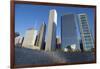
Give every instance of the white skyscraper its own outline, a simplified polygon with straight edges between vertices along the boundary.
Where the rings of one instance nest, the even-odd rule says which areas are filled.
[[[55,50],[56,46],[56,32],[57,18],[57,13],[55,9],[51,9],[53,10],[50,10],[49,14],[48,27],[47,31],[46,44],[45,50],[48,51]]]

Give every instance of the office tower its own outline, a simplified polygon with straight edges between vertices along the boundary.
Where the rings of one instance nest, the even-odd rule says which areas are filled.
[[[24,40],[22,46],[23,47],[27,48],[34,49],[34,45],[37,33],[37,31],[35,29],[31,28],[27,29],[27,30],[25,34]]]
[[[40,49],[44,49],[45,47],[45,37],[46,29],[46,25],[43,21],[43,24],[41,26],[37,36],[35,42],[34,46],[40,47],[38,48]]]
[[[55,9],[51,9],[53,10],[50,10],[49,14],[48,27],[47,31],[46,44],[45,50],[48,51],[55,50],[56,46],[56,32],[57,18],[57,13]]]
[[[56,49],[60,49],[61,47],[61,39],[62,38],[58,37],[56,39]]]
[[[63,15],[61,18],[61,47],[64,51],[65,48],[67,48],[67,46],[72,46],[76,47],[76,50],[80,50],[80,44],[79,46],[78,36],[77,31],[78,33],[77,28],[77,22],[76,15],[74,14],[65,14],[67,15]]]
[[[85,51],[90,50],[94,47],[94,44],[93,39],[91,35],[88,21],[87,15],[84,13],[82,14],[78,14],[79,18],[79,22],[80,30],[81,37],[83,46],[83,50]]]
[[[82,53],[84,51],[83,48],[82,38],[80,41],[80,47]]]
[[[22,46],[22,45],[24,38],[25,37],[17,36],[19,37],[15,37],[15,46]]]
[[[19,36],[17,37],[15,37],[15,46],[17,46],[19,42]]]

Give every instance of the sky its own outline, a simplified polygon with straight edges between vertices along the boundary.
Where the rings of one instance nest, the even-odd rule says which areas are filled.
[[[25,4],[15,4],[15,32],[19,32],[21,36],[24,36],[25,35],[25,31],[29,28],[33,28],[39,31],[40,27],[43,22],[45,22],[47,28],[48,24],[47,26],[48,22],[49,12],[51,9],[55,9],[57,12],[57,25],[56,36],[62,37],[61,36],[61,16],[65,14],[77,14],[86,13],[88,17],[88,21],[90,26],[90,30],[93,36],[94,39],[94,14],[95,16],[94,10],[95,12],[94,8],[87,8],[75,7],[71,7],[57,6],[53,6],[39,5]],[[78,36],[80,36],[79,32],[78,31]]]

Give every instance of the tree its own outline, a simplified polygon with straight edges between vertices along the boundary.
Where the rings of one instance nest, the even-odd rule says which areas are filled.
[[[71,46],[69,44],[66,48],[68,49],[68,52],[72,52]]]
[[[71,50],[71,46],[69,44],[66,48],[69,50]]]

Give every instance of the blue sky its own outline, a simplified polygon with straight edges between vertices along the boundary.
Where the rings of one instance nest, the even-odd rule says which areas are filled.
[[[57,36],[60,36],[61,34],[61,26],[60,28],[61,24],[60,26],[61,22],[61,16],[65,14],[69,14],[71,13],[75,14],[86,13],[88,17],[88,21],[90,26],[90,30],[94,38],[94,13],[95,15],[94,11],[96,11],[92,8],[86,8],[72,7],[57,6],[50,6],[38,5],[24,4],[15,4],[15,32],[19,32],[21,36],[24,36],[25,32],[28,28],[32,28],[32,27],[36,29],[37,30],[39,30],[40,27],[43,22],[43,20],[46,24],[46,25],[48,24],[48,20],[49,12],[51,9],[56,9],[57,13],[57,33],[56,31]],[[79,33],[78,34],[79,36]]]

